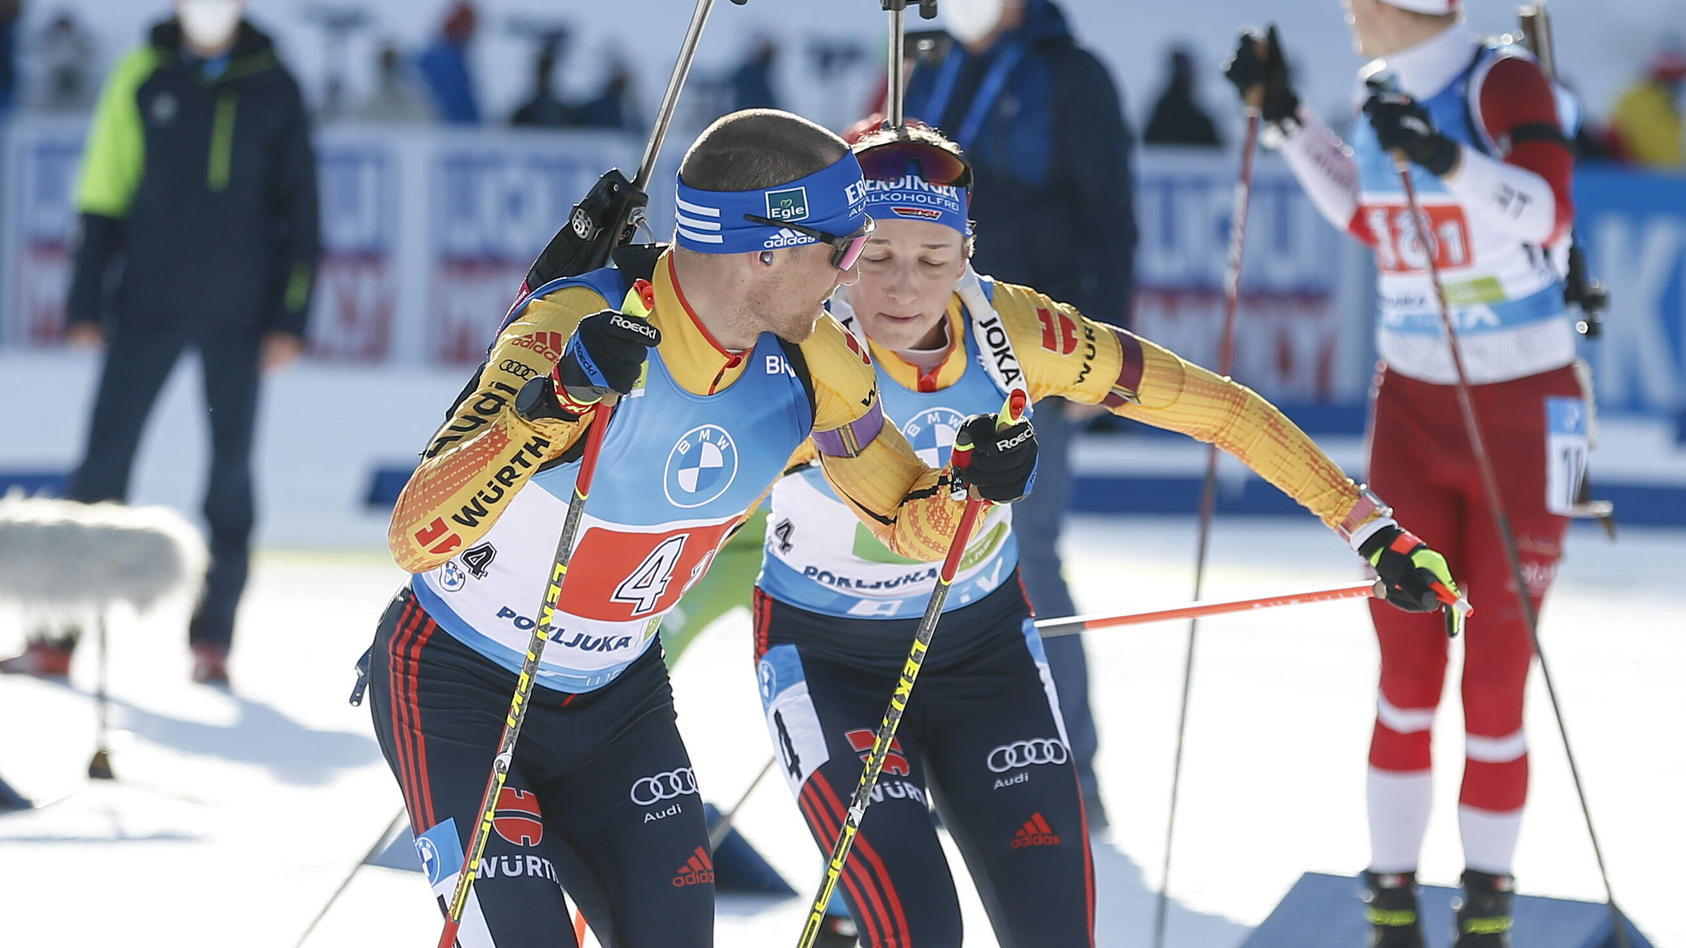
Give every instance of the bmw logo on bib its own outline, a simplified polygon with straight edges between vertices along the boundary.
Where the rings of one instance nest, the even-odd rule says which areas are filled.
[[[963,418],[959,411],[946,407],[934,407],[918,413],[905,424],[904,433],[919,458],[931,467],[938,468],[946,465]]]
[[[702,506],[718,498],[731,486],[738,467],[737,450],[731,436],[720,426],[709,424],[697,427],[683,435],[670,452],[664,473],[664,492],[670,503],[679,508],[692,508]]]

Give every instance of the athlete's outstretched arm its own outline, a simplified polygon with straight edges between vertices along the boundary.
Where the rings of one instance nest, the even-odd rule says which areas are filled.
[[[1375,244],[1376,238],[1359,213],[1359,185],[1357,165],[1351,149],[1310,110],[1301,104],[1298,114],[1298,120],[1281,138],[1278,148],[1315,207],[1331,223],[1368,244]]]
[[[829,315],[821,319],[813,336],[800,347],[813,382],[816,406],[812,440],[824,475],[848,505],[877,538],[897,554],[926,562],[942,560],[958,525],[964,502],[950,499],[952,480],[948,471],[932,469],[918,458],[894,422],[884,416],[876,385],[876,372],[865,349]]]
[[[550,375],[576,325],[585,317],[609,307],[601,296],[583,287],[568,287],[530,304],[520,318],[503,329],[470,393],[453,408],[400,494],[389,525],[388,544],[396,563],[412,574],[437,567],[487,533],[516,493],[543,463],[562,455],[586,429],[585,421],[529,421],[513,410],[515,395],[529,379]]]
[[[1115,414],[1218,445],[1317,516],[1326,526],[1348,533],[1377,515],[1357,484],[1280,410],[1250,389],[1179,357],[1173,352],[1129,332],[1089,318],[1026,287],[996,283],[994,304],[1010,334],[1033,400],[1054,395],[1085,404],[1101,404]]]

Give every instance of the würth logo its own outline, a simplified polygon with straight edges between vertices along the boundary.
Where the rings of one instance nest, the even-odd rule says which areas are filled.
[[[493,827],[499,835],[509,842],[521,846],[534,846],[541,842],[544,830],[540,809],[535,795],[528,791],[505,787],[500,792],[493,818]]]
[[[1042,814],[1038,811],[1018,830],[1011,842],[1011,849],[1042,846],[1061,846],[1061,839],[1053,830]]]
[[[672,879],[672,886],[679,887],[701,884],[713,884],[715,880],[714,866],[707,850],[699,845]]]
[[[893,738],[889,746],[882,769],[883,773],[906,776],[911,772],[898,738]],[[846,739],[854,750],[858,752],[863,763],[867,761],[876,740],[876,732],[866,729],[852,729],[845,734]]]

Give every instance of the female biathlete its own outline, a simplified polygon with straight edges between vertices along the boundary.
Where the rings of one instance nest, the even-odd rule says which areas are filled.
[[[970,270],[970,169],[956,145],[932,129],[873,132],[853,145],[865,173],[869,212],[879,225],[861,258],[861,282],[833,298],[833,313],[872,348],[883,405],[927,464],[944,464],[962,418],[1000,406],[1005,392],[1022,386],[1032,400],[1060,396],[1220,445],[1315,514],[1376,566],[1400,607],[1423,612],[1437,607],[1435,584],[1457,594],[1444,559],[1394,523],[1382,501],[1347,477],[1304,433],[1259,395],[1128,332],[1094,320],[1027,287],[995,282]],[[928,810],[933,803],[967,862],[1002,946],[1091,946],[1094,919],[1093,874],[1079,786],[1031,610],[1018,579],[1010,505],[997,505],[979,521],[948,596],[946,610],[842,876],[842,890],[867,946],[959,946],[962,935],[958,898]],[[781,766],[819,848],[830,852],[939,567],[893,554],[868,531],[801,453],[774,489],[754,610],[760,695]]]

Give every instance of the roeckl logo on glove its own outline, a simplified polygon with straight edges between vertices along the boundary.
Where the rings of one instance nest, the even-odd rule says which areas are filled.
[[[998,440],[994,443],[998,452],[1005,453],[1009,451],[1023,443],[1033,435],[1032,429],[1027,427],[1017,435],[1011,438]]]
[[[659,338],[656,328],[652,325],[628,319],[617,313],[611,316],[610,325],[629,330],[652,342],[656,342]]]

